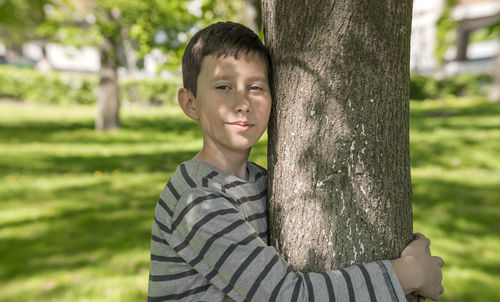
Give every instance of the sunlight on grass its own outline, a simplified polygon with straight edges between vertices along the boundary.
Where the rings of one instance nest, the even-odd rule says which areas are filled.
[[[201,135],[195,122],[186,118],[178,107],[122,107],[122,129],[112,133],[98,133],[93,130],[94,106],[46,106],[0,102],[0,280],[0,301],[144,301],[147,292],[150,229],[156,201],[168,178],[180,163],[193,157],[202,146]],[[500,107],[480,99],[469,98],[435,101],[411,102],[411,158],[414,199],[414,229],[432,238],[432,252],[445,258],[444,281],[446,292],[441,301],[498,301],[500,297],[494,287],[500,283],[500,203]],[[251,160],[266,167],[267,136],[263,136],[252,150]]]

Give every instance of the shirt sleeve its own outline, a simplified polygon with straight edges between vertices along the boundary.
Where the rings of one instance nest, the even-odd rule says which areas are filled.
[[[406,301],[405,297],[394,271],[389,261],[378,261],[328,272],[304,274],[292,271],[290,265],[279,256],[274,248],[266,245],[253,228],[239,212],[236,203],[217,194],[199,190],[190,190],[182,195],[174,208],[169,233],[166,237],[169,243],[180,256],[213,285],[235,301]]]

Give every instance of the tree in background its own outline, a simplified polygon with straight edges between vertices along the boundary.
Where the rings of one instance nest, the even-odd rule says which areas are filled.
[[[175,58],[182,47],[182,33],[188,32],[194,21],[194,16],[188,13],[186,1],[166,1],[154,0],[136,1],[114,0],[54,0],[44,6],[45,16],[45,21],[38,29],[40,34],[49,37],[53,40],[73,45],[87,45],[97,47],[100,58],[99,83],[97,98],[98,113],[95,124],[97,130],[113,130],[119,128],[119,106],[120,108],[117,69],[120,65],[127,66],[132,70],[136,67],[137,57],[143,56],[154,47],[162,48],[169,55]]]
[[[495,62],[495,66],[493,69],[492,80],[492,84],[489,92],[488,97],[491,102],[500,102],[500,53],[499,53],[496,58]]]
[[[294,268],[301,271],[320,271],[340,268],[358,262],[397,258],[412,236],[411,186],[409,152],[409,59],[412,1],[322,0],[313,2],[265,0],[263,4],[263,19],[266,44],[270,50],[273,72],[273,105],[269,128],[269,143],[268,148],[270,233],[271,243]]]

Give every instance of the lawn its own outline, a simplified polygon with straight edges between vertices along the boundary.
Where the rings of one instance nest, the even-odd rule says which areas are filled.
[[[195,123],[185,118],[177,107],[124,107],[122,111],[122,129],[114,133],[96,133],[93,129],[94,106],[53,106],[0,102],[0,301],[144,301],[147,291],[150,227],[156,200],[166,181],[179,163],[192,157],[201,146],[201,137]],[[451,99],[446,101],[412,102],[411,131],[412,173],[414,196],[415,231],[423,232],[433,239],[432,251],[445,258],[444,277],[446,293],[441,301],[499,301],[500,295],[495,288],[500,282],[500,107],[480,99]],[[262,165],[266,164],[265,137],[252,152],[252,159]]]

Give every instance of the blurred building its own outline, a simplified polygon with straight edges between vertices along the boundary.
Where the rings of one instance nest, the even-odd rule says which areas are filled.
[[[53,69],[65,71],[84,72],[97,72],[100,67],[99,53],[94,48],[88,47],[83,47],[79,48],[72,46],[66,46],[54,43],[48,43],[44,45],[34,42],[26,43],[23,47],[23,53],[25,57],[36,62],[35,65],[39,70],[48,71]]]
[[[436,46],[436,31],[437,33],[436,23],[440,15],[444,5],[444,0],[438,0],[430,1],[426,0],[414,0],[413,5],[412,27],[411,40],[410,63],[410,68],[412,72],[423,73],[430,73],[438,66],[438,62],[434,55],[434,50]]]
[[[468,72],[491,72],[495,65],[495,58],[500,52],[500,39],[470,43],[469,38],[474,31],[491,25],[500,21],[500,1],[470,0],[461,0],[451,13],[451,18],[459,23],[455,34],[457,43],[449,48],[445,55],[445,63],[441,67],[434,54],[434,50],[436,46],[436,34],[437,30],[436,23],[444,7],[444,0],[414,0],[413,11],[410,63],[410,68],[413,73],[432,74],[439,72],[445,75]]]
[[[83,47],[79,48],[72,46],[64,45],[53,43],[46,43],[45,45],[35,42],[30,42],[23,45],[23,55],[26,60],[33,63],[36,68],[42,71],[59,70],[63,71],[95,73],[99,71],[100,65],[100,59],[97,49],[90,47]],[[164,64],[167,58],[160,50],[155,49],[150,54],[146,54],[144,58],[144,68],[133,75],[135,76],[157,76],[159,68]],[[122,75],[130,73],[126,70],[120,67],[119,71]]]

